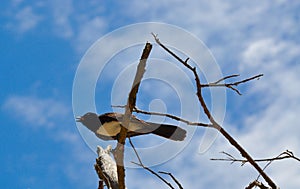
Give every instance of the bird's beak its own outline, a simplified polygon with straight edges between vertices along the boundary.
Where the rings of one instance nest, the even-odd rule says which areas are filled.
[[[79,116],[76,117],[76,122],[82,122],[83,121],[83,117]]]

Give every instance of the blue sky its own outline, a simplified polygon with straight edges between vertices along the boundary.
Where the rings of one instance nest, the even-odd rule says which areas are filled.
[[[93,168],[95,154],[85,143],[77,129],[72,111],[72,87],[77,67],[81,59],[90,46],[100,37],[120,27],[141,22],[162,22],[179,26],[192,33],[204,42],[211,51],[224,75],[239,73],[244,77],[262,73],[266,75],[260,80],[241,86],[242,97],[227,90],[226,116],[223,124],[255,158],[275,156],[288,148],[300,157],[300,122],[298,118],[300,110],[300,92],[298,88],[300,79],[300,34],[300,3],[296,1],[252,1],[248,2],[236,1],[225,2],[220,0],[212,1],[188,1],[170,0],[146,2],[135,0],[130,2],[92,1],[57,0],[51,1],[10,0],[0,4],[0,45],[1,49],[0,90],[0,113],[2,129],[0,139],[2,144],[0,150],[1,172],[1,188],[97,188],[97,177]],[[220,157],[219,151],[227,151],[239,155],[220,135],[205,154],[197,154],[203,130],[198,129],[196,134],[182,152],[170,161],[153,169],[170,171],[180,180],[185,188],[194,188],[195,184],[201,188],[239,188],[244,187],[258,176],[252,167],[209,161],[209,157]],[[299,188],[300,164],[289,159],[281,162],[276,162],[266,171],[282,188]],[[129,169],[127,175],[128,188],[140,188],[146,185],[162,188],[167,188],[151,175],[139,169]],[[109,110],[109,101],[96,100],[100,104],[97,110],[101,113]],[[101,85],[100,80],[96,87],[100,98],[107,96],[105,84]],[[139,103],[145,107],[151,101],[146,94]],[[151,82],[144,87],[146,92],[151,90]],[[155,137],[148,137],[147,141],[157,142]],[[140,138],[135,141],[143,145],[144,139]],[[176,106],[167,110],[176,112]],[[154,110],[156,104],[162,101],[153,101]],[[153,94],[153,99],[159,98]]]

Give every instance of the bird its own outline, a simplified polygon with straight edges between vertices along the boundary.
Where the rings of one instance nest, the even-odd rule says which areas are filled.
[[[124,117],[124,114],[112,112],[106,113],[99,115],[93,112],[89,112],[81,116],[76,117],[76,121],[81,123],[91,131],[99,138],[103,140],[118,140],[119,134],[121,130],[122,125],[121,124]],[[177,126],[172,125],[147,122],[139,119],[133,115],[131,115],[127,134],[126,138],[137,136],[149,134],[154,134],[164,138],[169,139],[175,141],[183,141],[186,136],[186,130],[183,129]]]

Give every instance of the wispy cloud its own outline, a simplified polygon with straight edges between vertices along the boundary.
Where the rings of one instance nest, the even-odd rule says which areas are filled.
[[[298,115],[300,111],[300,92],[295,86],[300,80],[299,72],[300,66],[297,62],[300,57],[300,46],[296,43],[290,40],[286,40],[279,38],[261,38],[250,42],[241,54],[241,60],[240,71],[246,74],[255,70],[265,74],[263,78],[249,90],[250,96],[243,101],[253,101],[253,97],[259,100],[260,104],[264,104],[263,108],[259,108],[253,113],[245,117],[244,123],[244,128],[239,134],[241,143],[251,152],[255,155],[262,157],[275,156],[287,149],[292,150],[295,154],[299,156],[300,143],[298,139],[300,131]],[[286,182],[286,178],[293,178],[300,173],[300,171],[293,160],[288,160],[272,164],[269,172],[282,188],[295,188],[300,184],[297,179],[289,179],[289,182]],[[290,170],[283,175],[281,171],[287,168]],[[254,141],[260,141],[258,146]],[[248,103],[255,107],[255,103]]]
[[[250,43],[241,54],[241,64],[239,66],[240,73],[247,74],[254,72],[258,72],[266,74],[261,81],[256,85],[252,92],[261,92],[264,97],[269,97],[264,99],[267,100],[272,101],[276,99],[279,100],[281,99],[287,102],[283,105],[285,106],[291,102],[294,104],[298,101],[298,97],[300,96],[300,92],[294,86],[300,79],[299,75],[300,67],[297,61],[300,57],[300,46],[292,41],[287,41],[279,39],[267,38],[256,40]]]
[[[22,174],[16,173],[20,179],[19,182],[27,186],[38,186],[40,183],[40,176],[37,172],[47,170],[46,175],[50,178],[50,182],[53,181],[58,188],[62,183],[57,181],[59,177],[64,178],[63,184],[66,185],[68,184],[75,185],[80,188],[89,188],[96,185],[97,177],[93,170],[91,162],[93,162],[95,158],[95,154],[84,144],[84,142],[76,130],[75,122],[68,106],[62,102],[52,97],[44,98],[31,95],[24,96],[18,95],[12,95],[7,98],[1,106],[1,110],[14,119],[16,123],[18,122],[31,129],[38,129],[37,132],[41,132],[45,140],[49,139],[47,145],[49,146],[44,149],[29,151],[21,155],[20,164],[21,168],[28,169],[33,172]],[[47,158],[52,151],[57,152],[55,161],[48,160]],[[37,166],[36,162],[42,160],[42,162],[46,162],[43,167]],[[40,128],[48,128],[46,133]],[[55,127],[58,123],[60,127]],[[24,136],[29,133],[24,132]],[[80,167],[80,171],[78,171],[78,167]],[[46,149],[51,147],[51,150]],[[15,165],[10,166],[15,167]]]
[[[123,9],[122,14],[129,15],[137,20],[155,20],[178,25],[190,31],[195,34],[207,44],[212,50],[218,61],[222,62],[224,68],[228,68],[235,69],[238,60],[237,58],[243,49],[248,43],[261,38],[271,37],[282,40],[292,40],[299,39],[298,35],[300,28],[297,23],[299,22],[295,17],[297,10],[300,6],[299,2],[295,2],[285,3],[281,1],[271,1],[257,2],[253,1],[245,2],[236,1],[226,2],[220,0],[207,2],[199,1],[192,1],[188,3],[180,1],[171,1],[167,0],[159,3],[147,2],[142,2],[135,0],[131,4],[127,9]],[[143,14],[148,11],[150,14]],[[135,11],[134,15],[130,14]]]
[[[240,2],[238,1],[226,2],[220,0],[211,2],[197,1],[192,1],[188,3],[180,1],[172,1],[168,0],[156,3],[150,2],[141,2],[137,0],[125,3],[121,2],[107,4],[102,2],[91,1],[87,2],[69,0],[64,2],[58,1],[54,1],[43,3],[43,18],[50,17],[45,13],[50,12],[52,16],[48,19],[43,19],[43,22],[51,22],[49,24],[56,35],[66,38],[75,43],[75,49],[82,51],[86,50],[91,43],[111,27],[123,26],[120,18],[126,18],[132,22],[147,21],[160,21],[178,25],[185,28],[197,35],[207,43],[213,49],[215,49],[215,54],[222,59],[229,58],[227,55],[229,50],[233,53],[240,50],[249,41],[264,36],[273,36],[277,37],[286,36],[296,36],[299,31],[299,27],[297,27],[297,19],[293,16],[300,6],[300,2],[290,2],[287,4],[280,1],[248,2]],[[14,1],[18,3],[11,3],[14,12],[16,11],[18,15],[28,15],[26,16],[16,16],[20,20],[13,24],[25,31],[35,26],[38,22],[42,21],[41,16],[35,13],[40,6],[36,5],[23,7],[18,4],[25,4],[24,2]],[[112,8],[123,7],[117,11],[110,11]],[[225,42],[228,50],[221,48]]]
[[[52,1],[52,6],[50,6],[52,9],[53,18],[54,26],[54,31],[56,34],[57,35],[66,39],[71,39],[74,35],[74,29],[72,25],[72,15],[74,12],[73,4],[72,0],[67,0],[65,1]]]
[[[16,0],[11,2],[5,11],[7,18],[6,28],[15,32],[18,34],[23,34],[39,27],[48,27],[53,34],[70,41],[74,46],[74,49],[81,53],[85,51],[94,41],[102,35],[107,28],[108,20],[102,16],[103,8],[97,8],[94,2],[90,1],[90,2],[75,3],[73,0],[61,1],[38,2],[30,3],[19,0]],[[84,8],[90,8],[90,12],[86,12]]]
[[[17,33],[22,34],[31,30],[37,27],[38,24],[42,21],[43,17],[35,12],[35,11],[32,6],[26,6],[22,8],[11,14],[14,14],[12,22],[9,23],[5,26],[8,28],[11,30],[12,30]]]
[[[107,27],[107,22],[106,20],[99,16],[97,16],[91,19],[85,20],[80,24],[80,29],[79,27],[77,35],[75,39],[76,45],[76,49],[78,52],[82,52],[86,50],[90,46],[99,38],[103,35]]]
[[[292,60],[293,62],[298,55],[299,57],[300,50],[300,46],[293,41],[285,40],[278,38],[274,38],[268,37],[266,38],[261,38],[253,41],[249,41],[244,50],[242,51],[241,56],[243,63],[239,66],[241,71],[251,71],[257,69],[268,67],[275,68],[280,66],[283,67],[290,64]],[[264,70],[267,71],[267,69]]]
[[[50,98],[46,99],[33,96],[9,96],[3,104],[2,108],[9,112],[15,119],[21,122],[35,126],[41,126],[50,127],[54,126],[56,121],[63,118],[68,115],[69,109],[62,103]]]

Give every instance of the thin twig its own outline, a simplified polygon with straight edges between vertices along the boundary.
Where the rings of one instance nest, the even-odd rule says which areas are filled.
[[[146,111],[139,109],[136,107],[134,107],[133,112],[139,113],[147,115],[154,115],[158,116],[167,117],[171,119],[185,123],[188,125],[193,126],[211,127],[212,127],[212,124],[203,123],[197,122],[191,122],[182,118],[181,118],[177,116],[175,116],[171,114],[167,114],[158,112],[154,112]],[[112,105],[112,107],[121,108],[127,107],[123,105]]]
[[[159,45],[170,54],[176,59],[180,62],[182,63],[187,67],[192,70],[194,68],[192,67],[187,63],[189,59],[188,57],[184,62],[179,56],[178,56],[173,52],[166,47],[166,46],[162,44],[157,36],[157,34],[151,33],[155,40],[158,45]]]
[[[180,183],[172,174],[172,173],[160,171],[157,173],[165,174],[169,175],[172,179],[178,186],[180,189],[183,189],[182,185]]]
[[[188,125],[194,126],[211,127],[212,127],[212,124],[201,123],[197,122],[191,122],[182,118],[169,114],[162,113],[156,112],[150,112],[141,110],[135,107],[133,110],[134,112],[139,113],[140,113],[148,115],[154,115],[167,117],[172,119],[178,121],[185,123]]]
[[[184,61],[174,53],[160,42],[156,34],[155,36],[152,32],[153,37],[154,37],[157,44],[159,45],[168,52],[175,58],[190,70],[191,70],[194,75],[197,89],[197,96],[205,114],[212,124],[212,127],[218,130],[235,148],[240,152],[242,156],[246,158],[249,162],[258,172],[266,181],[273,189],[277,188],[276,184],[273,181],[263,170],[253,159],[239,143],[221,126],[217,123],[211,114],[208,108],[202,95],[202,90],[200,79],[198,75],[195,67],[190,66],[187,62],[188,58]]]
[[[264,166],[263,170],[265,170],[272,162],[285,159],[295,159],[295,160],[300,162],[300,158],[299,158],[295,156],[294,155],[292,151],[286,150],[278,155],[278,156],[271,158],[256,159],[253,161],[260,162],[269,162]],[[223,151],[224,152],[220,152],[226,155],[228,157],[226,158],[213,158],[210,160],[219,161],[230,161],[231,163],[240,162],[242,163],[242,166],[249,161],[245,159],[236,159],[235,157],[228,153]],[[249,184],[249,186],[245,188],[252,188],[255,186],[257,186],[261,188],[269,188],[265,186],[260,182],[258,182],[258,180],[261,175],[259,174],[255,181]],[[260,184],[261,185],[256,185],[256,184]]]
[[[125,105],[111,105],[111,107],[116,108],[125,108],[127,106]]]
[[[171,189],[175,189],[172,185],[172,184],[167,181],[162,177],[154,171],[150,169],[150,168],[145,166],[142,164],[134,162],[130,162],[132,163],[143,168],[144,169],[148,171],[157,177],[170,187]]]
[[[295,160],[300,162],[300,159],[298,157],[294,156],[292,152],[288,150],[284,152],[283,152],[277,156],[273,158],[256,159],[253,161],[260,162],[270,162],[279,160],[288,159],[295,159]],[[246,159],[237,159],[230,154],[225,152],[220,152],[228,156],[227,158],[212,158],[209,160],[218,161],[229,161],[233,163],[236,162],[242,162],[240,163],[244,164],[248,162]]]
[[[137,152],[135,147],[131,140],[130,136],[128,139],[129,139],[129,142],[135,153],[136,157],[137,157],[140,164],[143,165],[143,164],[139,155]]]
[[[139,163],[134,162],[130,162],[132,163],[139,166],[148,171],[157,177],[170,187],[171,189],[175,189],[172,185],[172,184],[167,181],[157,173],[148,167],[147,167],[142,163],[141,159],[136,150],[136,149],[133,144],[130,138],[129,137],[129,142],[133,149],[136,156],[137,156]]]
[[[217,84],[227,79],[240,76],[239,74],[236,74],[232,75],[226,76],[220,79],[215,82],[211,83],[212,84]]]
[[[290,158],[294,159],[298,161],[300,161],[300,159],[294,156],[292,152],[288,150],[284,151],[286,152],[283,152],[276,157],[272,159],[270,159],[268,163],[264,166],[263,170],[265,170],[272,162],[276,160]],[[258,180],[261,175],[259,174],[256,180]]]
[[[264,74],[259,74],[257,75],[256,75],[252,77],[239,81],[231,83],[226,83],[220,84],[220,82],[229,78],[236,77],[240,75],[233,75],[227,76],[215,82],[210,83],[206,84],[201,84],[201,87],[226,87],[233,90],[238,94],[241,95],[240,91],[236,88],[232,86],[238,86],[240,84],[245,83],[252,80],[256,79],[260,79],[263,75]]]
[[[271,189],[263,184],[263,183],[256,180],[252,182],[244,189],[251,189],[257,187],[261,188],[262,189]]]

